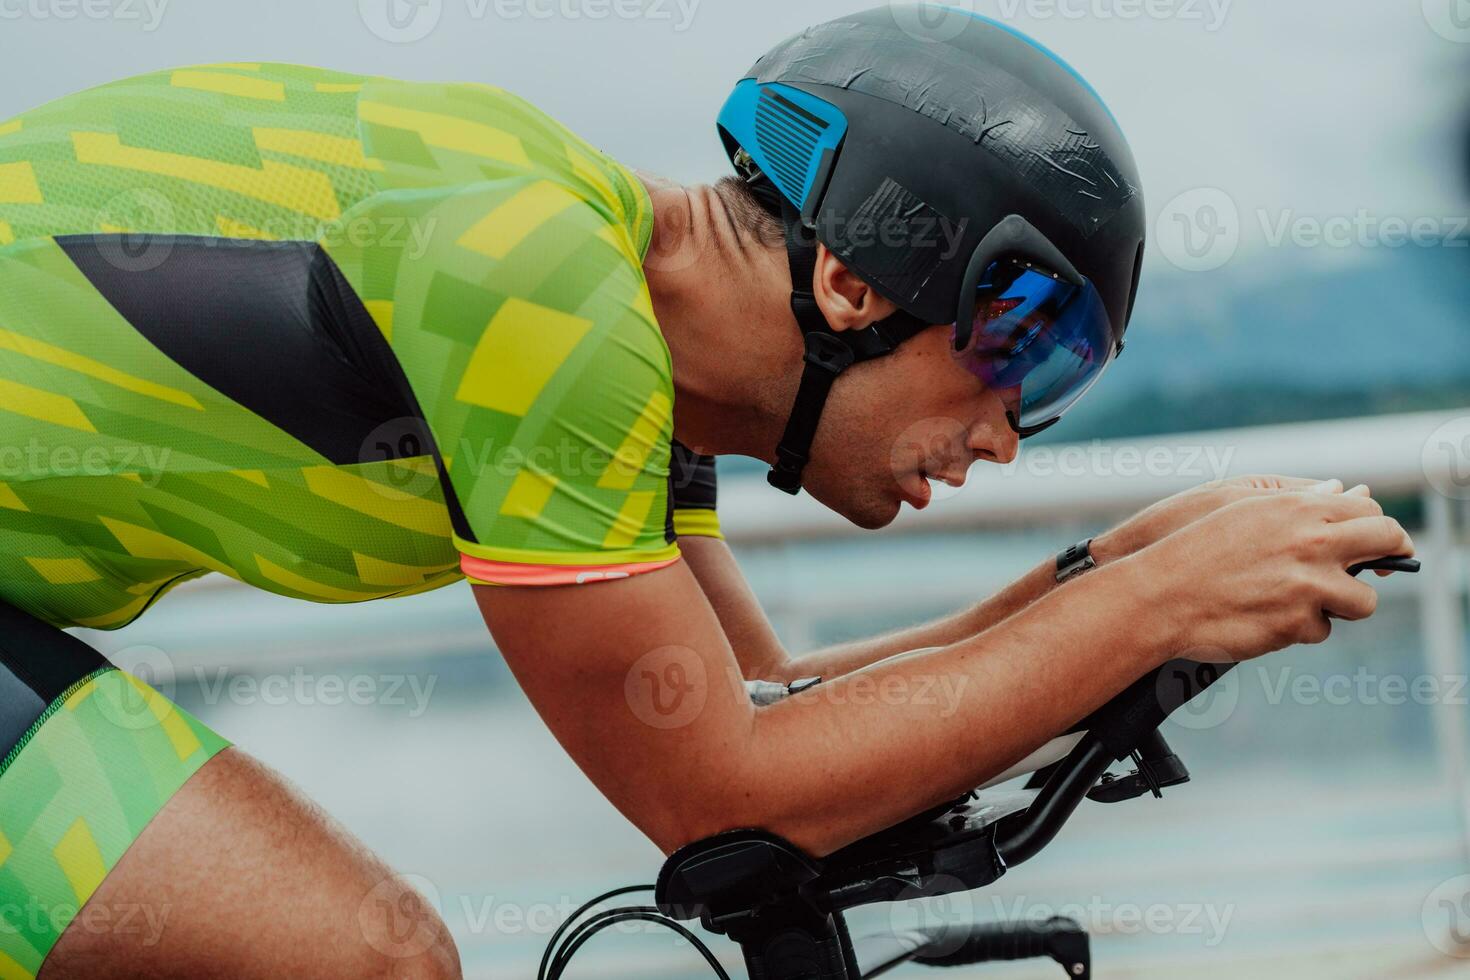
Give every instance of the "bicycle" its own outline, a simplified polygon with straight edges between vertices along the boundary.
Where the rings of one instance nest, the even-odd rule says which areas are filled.
[[[571,959],[595,934],[621,922],[643,920],[673,929],[694,947],[722,980],[731,978],[703,941],[680,922],[697,919],[706,931],[727,937],[741,946],[750,980],[858,980],[877,976],[907,961],[941,968],[1018,959],[1051,958],[1074,980],[1091,977],[1090,938],[1081,925],[1068,918],[960,925],[950,923],[852,939],[843,914],[862,905],[936,896],[983,887],[1043,851],[1085,800],[1114,805],[1188,782],[1191,775],[1158,729],[1169,716],[1221,679],[1234,665],[1175,660],[1143,677],[1042,752],[1039,757],[1062,756],[1035,769],[1019,791],[991,784],[816,860],[779,837],[759,830],[734,830],[686,845],[667,858],[655,884],[615,889],[584,904],[552,936],[542,960],[537,980],[559,980]],[[640,891],[653,891],[655,905],[615,908],[578,921],[600,903]],[[1378,569],[1414,573],[1421,567],[1414,559],[1390,558],[1353,566],[1349,574]],[[1124,775],[1111,774],[1112,766],[1130,758],[1136,768]]]

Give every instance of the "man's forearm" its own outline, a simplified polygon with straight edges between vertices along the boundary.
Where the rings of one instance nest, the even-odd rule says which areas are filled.
[[[826,853],[972,788],[1029,754],[1176,652],[1173,625],[1149,597],[1150,579],[1140,568],[1123,563],[1068,585],[1066,598],[1057,593],[1032,603],[989,630],[940,649],[875,664],[759,712],[745,745],[732,756],[748,760],[747,778],[730,778],[730,786],[762,787],[757,799],[728,800],[734,822],[753,820],[816,854]],[[739,814],[742,803],[760,812]]]
[[[692,539],[683,545],[688,562],[717,615],[747,679],[787,683],[816,675],[831,680],[901,654],[932,647],[945,647],[986,631],[1045,596],[1057,587],[1054,560],[1045,561],[999,592],[977,604],[926,624],[793,656],[785,650],[739,570],[725,542],[708,539]],[[1101,565],[1113,557],[1107,541],[1100,537],[1094,547],[1094,555]]]
[[[924,648],[948,646],[984,632],[1047,595],[1057,587],[1054,561],[1046,561],[994,595],[975,605],[930,623],[881,636],[844,643],[793,658],[782,673],[790,675],[775,679],[789,681],[804,677],[819,676],[830,679],[854,672],[897,655]]]

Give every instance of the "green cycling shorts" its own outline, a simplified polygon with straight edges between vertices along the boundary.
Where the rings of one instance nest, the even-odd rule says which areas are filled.
[[[193,774],[228,743],[150,687],[113,666],[80,639],[0,603],[0,980],[33,980],[56,941],[150,821]]]

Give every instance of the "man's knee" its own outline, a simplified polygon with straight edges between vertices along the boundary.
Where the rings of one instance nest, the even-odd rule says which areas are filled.
[[[365,947],[360,953],[365,964],[374,962],[377,971],[370,975],[417,980],[457,980],[462,976],[458,952],[452,936],[439,914],[425,898],[410,876],[392,875],[381,880],[369,890],[358,907],[357,925]]]

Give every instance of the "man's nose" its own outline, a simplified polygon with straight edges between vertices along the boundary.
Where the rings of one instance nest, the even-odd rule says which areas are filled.
[[[1008,422],[1004,422],[1000,426],[993,428],[990,442],[992,451],[995,461],[1001,464],[1010,464],[1018,457],[1020,438]]]
[[[969,447],[974,454],[974,459],[986,459],[1003,464],[1009,464],[1018,457],[1020,438],[1008,420],[1008,415],[1020,412],[1020,387],[990,391],[995,397],[986,399],[985,409],[969,428]]]

